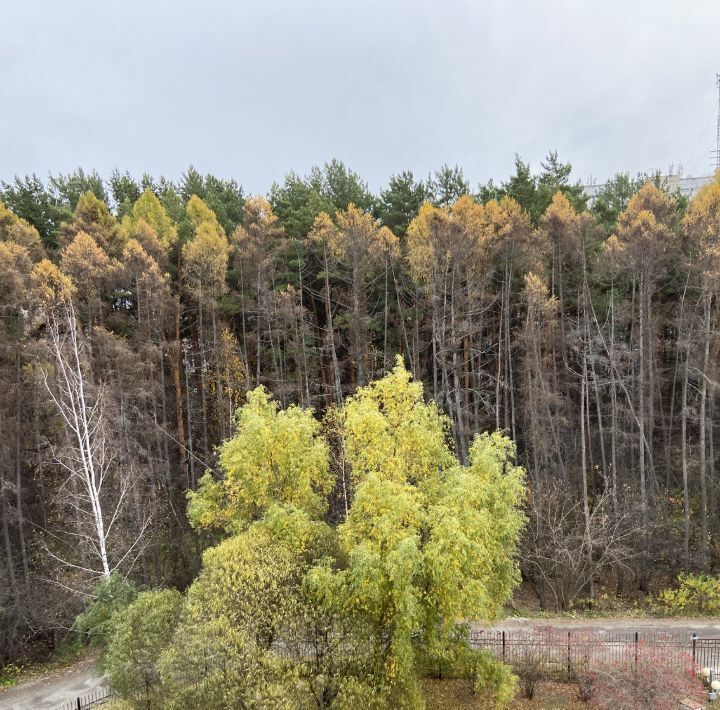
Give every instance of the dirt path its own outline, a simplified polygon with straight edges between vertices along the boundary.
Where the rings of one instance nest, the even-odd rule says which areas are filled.
[[[96,691],[104,686],[101,678],[95,675],[95,664],[93,659],[88,659],[68,669],[51,673],[29,680],[18,685],[0,692],[0,710],[51,710],[65,703],[72,702],[79,696],[84,696]]]

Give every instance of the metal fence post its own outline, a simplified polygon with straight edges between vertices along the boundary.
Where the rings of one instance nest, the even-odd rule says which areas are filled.
[[[634,655],[635,671],[637,671],[638,659],[638,652],[639,632],[637,631],[635,632],[634,645]]]
[[[571,650],[570,637],[571,633],[569,630],[567,633],[567,668],[568,678],[570,678],[572,674],[571,661]]]
[[[502,630],[502,649],[503,663],[507,662],[506,661],[506,631]]]
[[[696,662],[696,648],[697,638],[698,638],[696,633],[693,633],[692,640],[692,656],[693,664],[697,663]]]
[[[82,710],[81,700],[80,697],[77,697],[76,700],[77,706],[77,710]]]

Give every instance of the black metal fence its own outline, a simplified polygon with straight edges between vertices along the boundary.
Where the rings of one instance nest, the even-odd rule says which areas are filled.
[[[97,707],[107,703],[113,697],[113,693],[109,689],[101,688],[92,693],[84,696],[78,697],[75,700],[69,701],[53,709],[54,710],[84,710]]]
[[[638,659],[655,658],[658,662],[680,668],[709,668],[716,674],[720,673],[720,639],[704,639],[688,633],[672,632],[642,632],[619,633],[539,627],[535,628],[509,631],[475,631],[471,634],[470,643],[474,648],[488,650],[496,657],[511,665],[533,663],[542,665],[559,675],[570,676],[579,671],[588,671],[612,664],[638,664]]]

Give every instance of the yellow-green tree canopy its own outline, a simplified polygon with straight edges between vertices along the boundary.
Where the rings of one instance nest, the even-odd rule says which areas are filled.
[[[400,358],[388,376],[360,390],[344,406],[344,445],[357,485],[347,521],[338,527],[339,540],[348,564],[337,572],[320,566],[309,576],[318,589],[331,590],[323,597],[372,626],[388,642],[382,658],[382,684],[394,707],[417,707],[419,700],[417,681],[418,650],[439,656],[449,653],[458,623],[465,618],[494,619],[520,577],[515,553],[518,536],[523,524],[523,470],[514,465],[515,448],[510,439],[499,433],[477,437],[470,450],[470,465],[462,467],[448,446],[447,421],[434,404],[425,404],[420,383],[413,383]]]
[[[142,592],[132,603],[116,612],[112,618],[110,640],[101,664],[108,677],[114,691],[122,697],[136,702],[138,707],[157,707],[159,703],[159,676],[158,663],[161,653],[171,640],[173,631],[179,620],[183,601],[181,594],[175,590]]]
[[[203,224],[207,224],[220,235],[226,237],[224,230],[220,224],[214,211],[197,195],[193,194],[188,201],[186,208],[186,214],[192,226],[196,230]]]
[[[523,470],[514,464],[515,446],[501,433],[477,436],[470,448],[468,465],[461,465],[449,445],[448,421],[434,403],[425,403],[421,383],[413,382],[400,357],[391,373],[361,389],[333,416],[339,425],[339,451],[353,471],[348,518],[334,529],[321,519],[332,483],[328,465],[328,446],[311,411],[292,406],[282,410],[261,386],[251,392],[237,414],[237,433],[221,447],[219,460],[225,477],[216,482],[208,473],[190,499],[189,514],[195,527],[220,529],[232,535],[204,554],[202,571],[188,591],[171,639],[149,638],[161,657],[152,663],[153,682],[159,676],[167,707],[187,707],[201,702],[211,708],[283,702],[282,707],[318,706],[346,710],[363,705],[385,709],[424,707],[418,680],[422,662],[452,662],[501,694],[512,686],[511,677],[490,658],[472,651],[465,642],[465,619],[493,620],[519,578],[515,547],[522,524]]]
[[[123,221],[123,227],[131,233],[141,219],[156,232],[157,237],[167,252],[177,243],[178,234],[176,226],[155,194],[148,187],[135,203],[129,215]]]
[[[224,475],[222,480],[216,482],[210,474],[204,475],[197,493],[191,493],[188,513],[194,526],[204,528],[237,529],[262,516],[272,503],[290,504],[317,516],[322,514],[326,507],[326,497],[332,486],[328,460],[329,454],[327,445],[320,435],[320,425],[311,412],[292,405],[283,411],[263,387],[259,387],[247,394],[247,402],[236,413],[237,430],[235,435],[221,446],[219,461]]]
[[[215,227],[211,221],[203,221],[198,224],[193,238],[184,245],[182,252],[182,270],[185,286],[195,299],[202,302],[215,300],[221,296],[225,287],[225,279],[229,254],[229,244],[219,224]]]
[[[127,241],[134,240],[138,242],[142,247],[157,263],[162,268],[167,268],[168,256],[166,249],[161,242],[155,229],[147,223],[144,219],[140,218],[136,223],[132,224],[125,222],[124,226]]]
[[[398,356],[395,368],[386,376],[361,389],[347,401],[343,411],[343,425],[345,453],[351,466],[354,479],[358,481],[370,473],[380,473],[385,478],[404,483],[418,483],[457,463],[448,445],[450,421],[440,411],[435,403],[424,403],[422,382],[412,382],[410,373],[405,369],[402,358]]]

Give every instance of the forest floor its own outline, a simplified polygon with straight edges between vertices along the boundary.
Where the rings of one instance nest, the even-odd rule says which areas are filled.
[[[422,684],[427,710],[489,710],[495,707],[493,703],[472,691],[468,682],[460,680],[449,680],[423,679]],[[587,704],[579,701],[577,688],[574,684],[550,682],[540,682],[537,686],[533,700],[521,699],[516,699],[508,706],[512,710],[522,710],[532,708],[536,710],[553,710],[557,709],[578,710],[582,708],[587,708]]]

